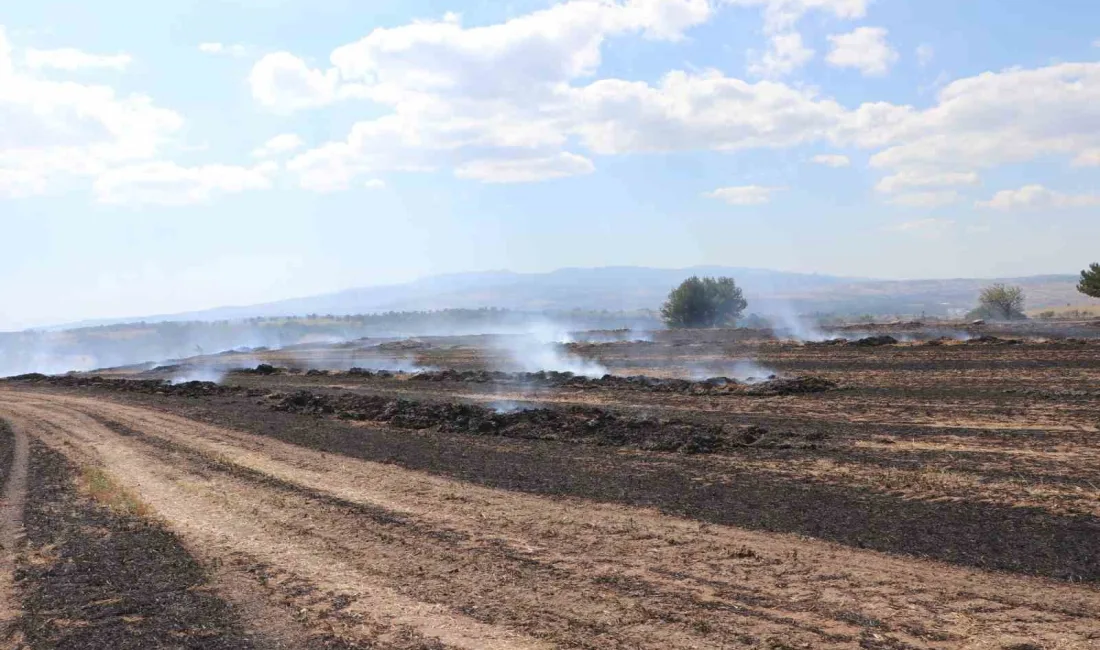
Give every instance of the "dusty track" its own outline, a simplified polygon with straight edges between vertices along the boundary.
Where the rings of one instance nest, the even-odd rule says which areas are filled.
[[[270,634],[248,633],[233,610],[208,587],[206,572],[158,520],[147,517],[143,506],[95,468],[77,467],[35,439],[30,445],[27,488],[23,520],[25,536],[17,562],[16,590],[22,608],[11,642],[20,650],[145,650],[151,648],[178,650],[279,650],[285,646],[270,641]]]
[[[382,464],[320,452],[147,409],[96,399],[0,390],[0,416],[78,463],[99,465],[145,501],[214,573],[224,595],[268,616],[272,627],[297,621],[357,645],[393,648],[609,648],[732,647],[1007,648],[1026,641],[1043,647],[1086,648],[1100,639],[1100,594],[1092,587],[990,573],[851,549],[792,536],[753,532],[678,519],[651,510],[495,490]]]
[[[22,430],[9,430],[4,422],[0,422],[0,441],[7,449],[0,453],[0,463],[8,466],[0,468],[0,485],[4,486],[0,497],[0,643],[5,639],[13,622],[20,612],[13,592],[15,561],[22,532],[22,515],[26,488],[28,457],[28,438]]]

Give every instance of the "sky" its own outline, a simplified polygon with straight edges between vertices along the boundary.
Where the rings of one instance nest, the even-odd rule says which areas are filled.
[[[1076,272],[1100,256],[1100,3],[1071,0],[529,0],[180,0],[145,4],[129,0],[35,0],[0,7],[0,330],[93,318],[168,313],[407,281],[430,274],[501,269],[532,273],[573,266],[634,265],[668,267],[726,265],[881,278],[994,277]]]

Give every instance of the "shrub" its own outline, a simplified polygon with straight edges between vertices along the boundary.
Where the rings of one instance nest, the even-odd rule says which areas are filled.
[[[1024,313],[1025,297],[1022,287],[1016,286],[1010,286],[998,283],[981,289],[978,307],[969,314],[968,318],[978,318],[994,320],[1018,320],[1027,319]]]
[[[666,325],[671,328],[700,328],[732,325],[739,319],[747,305],[741,290],[731,277],[714,278],[693,276],[671,291],[667,300],[661,309],[661,315]]]

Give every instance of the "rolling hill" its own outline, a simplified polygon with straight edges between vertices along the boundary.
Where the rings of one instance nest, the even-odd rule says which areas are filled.
[[[734,267],[702,266],[679,269],[636,267],[571,268],[530,274],[501,271],[431,276],[403,284],[366,287],[254,305],[221,307],[192,312],[91,321],[61,326],[67,328],[141,321],[149,323],[192,320],[206,321],[319,314],[345,315],[382,312],[491,307],[521,311],[547,311],[592,310],[629,311],[658,308],[671,287],[692,274],[732,276],[744,288],[750,311],[763,314],[786,312],[847,315],[868,314],[879,316],[908,315],[953,316],[973,307],[980,288],[994,281],[1023,285],[1030,309],[1096,304],[1075,291],[1076,276],[1067,274],[993,279],[881,280]]]

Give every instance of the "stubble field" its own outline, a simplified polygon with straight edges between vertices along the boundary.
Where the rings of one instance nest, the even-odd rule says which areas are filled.
[[[803,344],[737,330],[657,334],[642,342],[611,332],[549,347],[555,359],[606,370],[610,377],[586,379],[515,366],[514,349],[484,336],[359,343],[217,355],[162,368],[117,369],[94,375],[16,378],[0,385],[0,479],[4,486],[0,528],[0,638],[13,647],[52,648],[1030,648],[1091,648],[1100,645],[1100,357],[1100,328],[1084,325],[1053,332],[934,332],[914,326],[839,334],[853,341]],[[227,373],[219,384],[162,382],[262,362],[272,367]],[[855,340],[886,334],[899,341]]]

